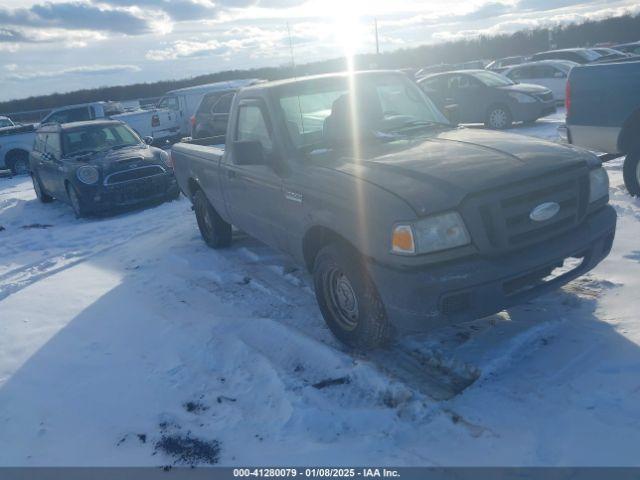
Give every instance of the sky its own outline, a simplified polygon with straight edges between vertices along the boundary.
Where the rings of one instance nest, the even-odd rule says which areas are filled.
[[[304,63],[349,54],[375,51],[374,18],[377,18],[381,50],[385,51],[486,34],[498,34],[544,25],[597,19],[629,12],[640,13],[640,2],[634,0],[369,0],[0,0],[0,101],[56,92],[64,92],[85,88],[184,78],[224,70],[283,65],[291,61],[288,26],[296,63]]]

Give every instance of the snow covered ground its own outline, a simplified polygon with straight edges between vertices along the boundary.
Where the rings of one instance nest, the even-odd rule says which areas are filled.
[[[404,340],[387,351],[355,356],[344,349],[328,332],[316,306],[308,276],[275,251],[239,233],[230,251],[212,251],[202,243],[187,199],[104,219],[76,220],[67,205],[38,203],[27,178],[0,179],[0,362],[0,466],[73,465],[166,465],[178,462],[229,465],[333,464],[398,465],[640,465],[640,202],[625,194],[619,161],[606,165],[611,178],[611,197],[620,217],[613,253],[596,270],[559,291],[498,315]],[[516,127],[515,132],[554,139],[563,112],[530,126]]]

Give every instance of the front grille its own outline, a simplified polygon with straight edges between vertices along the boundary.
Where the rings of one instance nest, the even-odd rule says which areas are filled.
[[[105,185],[111,185],[133,181],[164,174],[165,170],[159,165],[150,165],[148,166],[140,167],[113,173],[107,176],[105,180]]]
[[[500,252],[517,249],[552,237],[577,226],[585,216],[588,197],[588,175],[586,170],[571,168],[566,171],[519,183],[473,197],[463,204],[462,210],[476,244],[480,251],[485,253]],[[560,207],[559,212],[548,220],[539,222],[532,220],[529,215],[537,206],[549,202],[556,202]]]
[[[105,196],[116,203],[122,204],[131,202],[144,200],[150,198],[166,193],[168,187],[165,179],[160,177],[148,178],[130,182],[123,182],[110,186],[107,190]]]

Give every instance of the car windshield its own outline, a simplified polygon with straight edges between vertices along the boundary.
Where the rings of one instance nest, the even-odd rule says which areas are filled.
[[[11,120],[7,118],[0,118],[0,128],[8,127],[13,126],[13,124]]]
[[[62,139],[63,152],[65,156],[69,156],[82,153],[97,152],[129,146],[142,145],[140,138],[126,125],[118,124],[111,124],[109,125],[93,125],[63,132]]]
[[[283,111],[288,132],[292,142],[296,147],[303,148],[329,146],[340,140],[344,141],[355,136],[369,135],[379,138],[389,138],[401,131],[417,130],[437,125],[448,126],[448,121],[420,89],[417,85],[404,75],[375,73],[377,74],[356,74],[352,81],[348,77],[334,77],[317,79],[285,85],[277,91],[278,101]]]
[[[511,80],[504,76],[493,72],[488,71],[472,72],[471,75],[480,81],[485,85],[489,87],[494,87],[514,85],[515,84]]]

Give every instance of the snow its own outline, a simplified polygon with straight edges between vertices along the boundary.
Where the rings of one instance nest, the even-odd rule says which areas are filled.
[[[30,181],[24,178],[3,179],[0,188],[0,307],[0,466],[168,465],[180,460],[159,448],[163,437],[198,439],[209,444],[212,456],[191,461],[227,465],[571,465],[640,465],[640,327],[637,320],[640,307],[640,202],[628,196],[622,183],[621,160],[606,165],[611,179],[611,200],[620,217],[613,252],[597,269],[560,290],[492,317],[400,340],[392,349],[359,356],[348,351],[328,332],[316,305],[308,275],[277,252],[238,232],[232,249],[214,252],[203,244],[187,199],[103,219],[75,220],[69,207],[57,202],[46,205],[37,202]],[[553,139],[563,111],[535,124],[513,128],[518,133]],[[337,379],[336,384],[318,388],[318,382]]]

